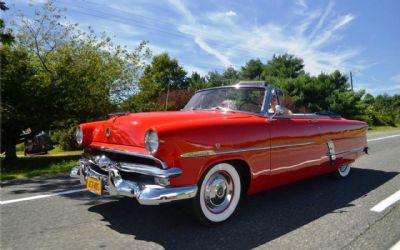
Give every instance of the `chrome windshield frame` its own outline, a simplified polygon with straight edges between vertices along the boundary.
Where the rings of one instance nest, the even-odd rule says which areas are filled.
[[[228,112],[235,112],[249,114],[255,115],[263,117],[267,117],[268,115],[268,106],[271,96],[270,91],[271,93],[272,88],[269,86],[259,86],[241,85],[235,84],[237,85],[232,85],[215,87],[203,89],[199,90],[194,93],[194,95],[201,92],[206,91],[217,89],[231,88],[238,89],[246,88],[249,89],[262,89],[265,91],[264,94],[263,104],[261,108],[261,112],[254,112],[237,110],[227,109],[227,108],[222,110]],[[214,109],[194,109],[192,110],[201,111],[205,111],[216,110]],[[190,109],[183,109],[180,111],[190,111]]]

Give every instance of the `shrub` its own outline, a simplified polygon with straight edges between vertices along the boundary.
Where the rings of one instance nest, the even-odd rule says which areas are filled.
[[[51,138],[53,142],[57,143],[63,151],[64,150],[78,150],[81,148],[77,143],[75,137],[75,126],[71,128],[65,129],[61,129],[57,131],[55,131]]]

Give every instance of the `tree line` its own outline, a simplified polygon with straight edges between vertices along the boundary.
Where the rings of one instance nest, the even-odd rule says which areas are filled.
[[[145,40],[132,50],[114,43],[110,37],[105,34],[98,36],[90,27],[88,32],[83,32],[76,23],[69,23],[62,11],[54,6],[53,2],[49,1],[40,9],[35,9],[35,17],[27,19],[23,14],[17,14],[11,29],[6,27],[1,19],[1,151],[5,151],[7,159],[15,157],[15,146],[20,140],[20,133],[29,127],[34,133],[49,129],[56,131],[53,139],[65,149],[76,147],[74,136],[74,127],[79,123],[108,118],[107,114],[120,111],[139,112],[165,110],[177,110],[182,108],[195,91],[203,88],[233,84],[241,80],[263,80],[272,85],[280,87],[289,98],[289,107],[300,112],[316,112],[325,111],[338,113],[347,118],[364,120],[370,125],[381,125],[396,126],[400,121],[400,96],[379,95],[375,97],[362,90],[351,91],[347,75],[337,71],[330,74],[322,73],[314,77],[304,70],[304,61],[290,54],[274,55],[267,63],[257,59],[248,60],[240,69],[229,67],[222,72],[212,71],[203,76],[195,72],[188,74],[176,59],[171,58],[167,53],[152,56]],[[4,2],[0,2],[2,10],[7,10]]]

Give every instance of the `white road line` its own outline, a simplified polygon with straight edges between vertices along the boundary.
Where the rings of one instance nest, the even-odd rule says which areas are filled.
[[[400,190],[385,199],[376,205],[372,208],[369,210],[376,212],[381,212],[385,210],[386,208],[390,206],[396,202],[400,200]]]
[[[2,205],[14,203],[19,202],[32,200],[45,198],[55,196],[70,194],[84,191],[87,189],[78,189],[76,190],[72,190],[61,192],[49,194],[35,196],[23,198],[10,200],[2,201],[0,201],[0,205]]]
[[[400,135],[390,135],[392,136],[388,136],[379,138],[371,139],[367,140],[368,142],[382,140],[396,137],[400,137]]]
[[[389,250],[400,250],[400,239],[396,244],[392,246]]]

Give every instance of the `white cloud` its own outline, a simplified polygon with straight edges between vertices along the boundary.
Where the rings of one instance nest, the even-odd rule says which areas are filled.
[[[206,42],[204,38],[204,34],[207,34],[208,30],[204,30],[204,25],[198,23],[196,19],[186,7],[180,0],[170,0],[170,3],[175,7],[177,11],[183,15],[186,20],[184,21],[189,25],[181,25],[177,28],[182,32],[192,36],[196,44],[202,49],[208,53],[216,57],[224,66],[224,67],[228,67],[232,64],[230,60],[225,55],[215,48],[211,46]]]
[[[336,19],[335,21],[331,22],[330,26],[326,28],[323,32],[318,35],[316,35],[316,38],[312,41],[311,46],[318,47],[326,43],[330,40],[337,30],[343,27],[352,21],[355,18],[351,15],[345,15],[347,16],[342,16]]]
[[[303,8],[307,8],[308,7],[305,0],[295,0],[295,3],[301,7]]]
[[[231,10],[230,11],[225,13],[225,15],[230,17],[233,16],[237,16],[237,13]]]
[[[233,65],[241,65],[250,58],[270,59],[273,54],[290,53],[303,59],[305,64],[305,70],[314,75],[324,72],[328,73],[337,69],[346,71],[352,68],[350,61],[356,58],[360,53],[359,48],[351,48],[333,51],[324,49],[329,45],[340,39],[340,31],[352,22],[354,18],[353,14],[338,15],[333,12],[334,3],[330,1],[323,11],[317,10],[309,10],[306,2],[297,0],[296,4],[300,6],[300,10],[296,8],[295,13],[300,19],[298,26],[288,28],[286,25],[269,23],[259,26],[246,26],[238,20],[224,18],[221,12],[208,13],[204,16],[208,19],[202,19],[203,16],[194,16],[182,1],[176,0],[169,1],[184,18],[183,24],[178,26],[179,31],[191,36],[194,42],[203,50],[212,55],[225,67]],[[358,68],[363,68],[363,65],[358,65]]]
[[[205,76],[207,75],[208,71],[203,68],[192,66],[185,66],[185,69],[188,73],[190,75],[195,72],[204,77]]]
[[[317,24],[314,28],[312,32],[309,37],[310,39],[314,38],[316,33],[322,28],[324,23],[326,19],[331,13],[334,6],[334,4],[333,2],[329,2],[327,7],[326,8],[326,9],[322,15],[320,17]]]
[[[400,94],[400,84],[398,84],[391,86],[384,86],[376,82],[365,82],[361,83],[357,83],[354,87],[355,90],[357,91],[363,89],[367,92],[365,93],[369,93],[375,96],[380,95],[386,93],[391,95],[394,94]]]
[[[334,26],[332,30],[334,31],[339,29],[345,26],[349,23],[354,19],[354,16],[350,14],[348,14],[344,16],[339,18],[339,19],[338,23]]]
[[[400,83],[400,74],[398,74],[393,76],[389,79],[392,81],[398,83]]]

